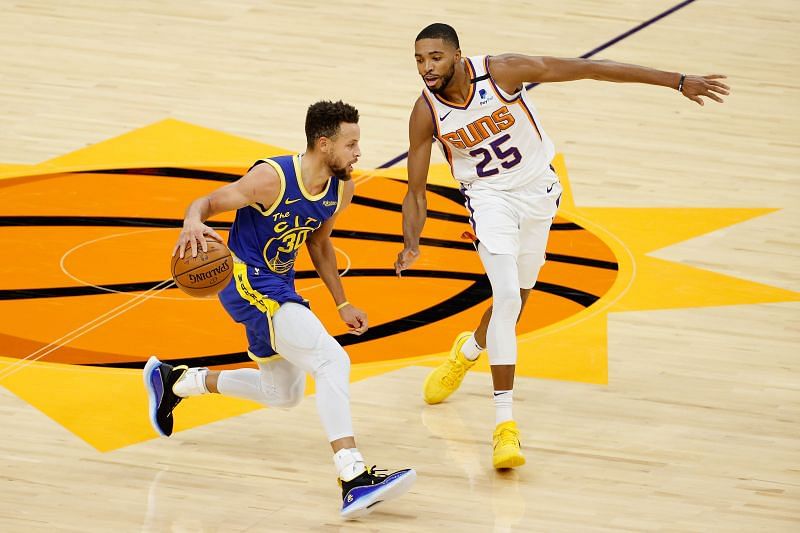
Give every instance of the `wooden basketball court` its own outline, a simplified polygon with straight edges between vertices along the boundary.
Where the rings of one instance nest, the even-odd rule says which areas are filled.
[[[791,2],[654,1],[424,2],[403,3],[183,2],[7,2],[0,18],[0,246],[5,250],[0,290],[0,531],[796,531],[800,525],[800,321],[800,201],[798,149],[798,8]],[[287,412],[216,395],[187,400],[176,409],[176,434],[160,440],[149,426],[140,370],[148,356],[220,368],[247,366],[245,335],[214,299],[191,299],[169,285],[169,255],[188,201],[238,177],[257,158],[303,150],[305,108],[318,99],[344,99],[361,110],[362,151],[354,205],[339,218],[334,239],[349,299],[369,312],[372,328],[365,338],[349,337],[306,254],[298,265],[298,288],[351,356],[353,413],[359,446],[370,465],[416,468],[419,478],[411,493],[357,522],[341,522],[335,473],[313,400]],[[520,352],[514,409],[528,463],[515,471],[497,472],[490,467],[493,408],[486,356],[451,399],[434,407],[422,402],[421,383],[460,331],[473,328],[491,299],[478,258],[461,234],[470,228],[444,159],[435,155],[422,260],[400,280],[391,267],[402,244],[401,215],[408,114],[422,86],[413,61],[413,40],[420,28],[438,20],[457,28],[465,55],[508,52],[605,58],[694,74],[726,73],[733,92],[724,104],[697,105],[664,88],[587,81],[536,86],[530,94],[559,152],[554,164],[567,190],[548,245],[548,260],[518,330]],[[233,218],[228,213],[213,220],[224,233]]]

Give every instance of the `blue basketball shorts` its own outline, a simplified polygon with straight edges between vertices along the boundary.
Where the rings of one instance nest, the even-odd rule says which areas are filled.
[[[232,281],[217,295],[227,312],[235,321],[245,326],[248,343],[248,354],[253,360],[260,361],[276,355],[272,317],[282,304],[288,302],[295,302],[309,307],[309,303],[296,292],[293,279],[275,275],[263,267],[255,267],[235,261]]]

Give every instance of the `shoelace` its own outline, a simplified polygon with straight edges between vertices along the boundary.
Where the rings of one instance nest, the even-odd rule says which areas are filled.
[[[377,465],[373,465],[369,470],[366,470],[366,473],[370,479],[370,484],[374,484],[378,483],[388,476],[385,472],[389,471],[386,469],[378,469]],[[343,485],[343,481],[339,478],[337,478],[337,482],[341,488]]]
[[[468,368],[460,361],[456,359],[445,376],[442,377],[442,381],[447,387],[452,387],[459,381],[463,378]]]
[[[498,436],[498,445],[503,446],[510,444],[517,445],[519,442],[519,431],[509,428],[504,428]]]
[[[379,480],[387,477],[389,475],[384,472],[388,472],[388,469],[377,469],[377,465],[373,465],[368,471],[368,475],[371,477]]]

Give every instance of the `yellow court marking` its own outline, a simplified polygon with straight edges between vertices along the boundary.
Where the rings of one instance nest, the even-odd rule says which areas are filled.
[[[739,279],[647,255],[667,246],[759,216],[767,215],[774,210],[765,208],[652,208],[578,207],[573,200],[564,157],[560,155],[553,161],[564,187],[561,216],[582,226],[612,250],[619,268],[612,286],[596,303],[560,321],[520,336],[519,375],[606,384],[608,377],[606,329],[608,313],[635,310],[800,300],[799,293]],[[146,401],[139,370],[91,367],[53,363],[45,360],[32,363],[21,371],[8,374],[3,385],[102,452],[155,437],[145,414]],[[239,169],[258,159],[290,152],[276,147],[169,119],[34,166],[0,166],[0,177],[17,178],[69,171],[120,168],[166,167]],[[237,415],[261,407],[251,402],[215,396],[182,403],[176,429],[181,430]],[[444,354],[439,351],[406,358],[355,364],[352,369],[352,380],[364,379],[411,365],[435,365]],[[406,168],[360,171],[353,177],[359,188],[378,177],[406,179]],[[447,165],[432,165],[430,183],[456,188]],[[0,357],[0,373],[11,372],[20,359]],[[475,368],[488,371],[486,358]],[[426,343],[426,333],[420,332],[419,343]]]

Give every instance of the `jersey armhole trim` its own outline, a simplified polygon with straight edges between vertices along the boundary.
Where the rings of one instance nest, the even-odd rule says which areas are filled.
[[[501,88],[497,84],[491,75],[489,68],[489,61],[491,56],[487,55],[484,59],[484,66],[491,86],[496,95],[505,103],[509,104],[516,103],[521,97],[521,91],[513,95],[508,94]]]
[[[259,164],[264,163],[269,164],[276,172],[280,181],[280,190],[278,196],[271,206],[267,208],[262,204],[257,202],[249,205],[264,216],[269,216],[276,210],[283,200],[286,188],[286,177],[280,165],[271,159],[265,159],[257,161],[251,168],[251,169]]]

